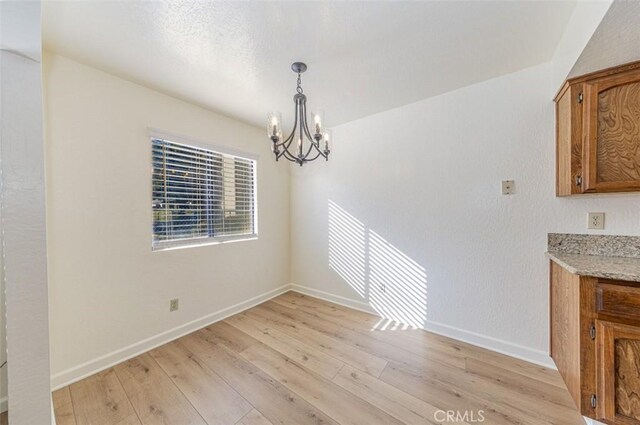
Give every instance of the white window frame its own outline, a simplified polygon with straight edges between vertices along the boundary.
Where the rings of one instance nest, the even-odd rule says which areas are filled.
[[[176,239],[168,241],[154,241],[153,228],[154,220],[152,207],[151,224],[149,227],[151,231],[151,247],[154,252],[161,251],[195,247],[240,241],[258,240],[258,166],[259,155],[252,153],[224,146],[215,145],[195,139],[152,128],[148,128],[148,141],[160,140],[211,151],[219,154],[236,156],[245,159],[254,161],[253,190],[254,195],[253,204],[253,214],[254,232],[250,234],[219,236],[196,237],[192,238]],[[150,149],[151,177],[151,185],[153,188],[153,159]],[[149,206],[153,201],[152,189],[150,192],[151,197]]]

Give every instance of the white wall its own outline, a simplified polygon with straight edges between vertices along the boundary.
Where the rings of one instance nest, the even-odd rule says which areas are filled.
[[[6,328],[6,304],[4,274],[3,259],[1,254],[0,257],[0,365],[4,363],[7,359]],[[8,366],[6,365],[0,369],[0,412],[3,412],[7,410],[7,396],[8,392],[7,383],[7,374]],[[2,221],[2,212],[0,207],[0,224]],[[2,236],[0,233],[0,248],[2,245]]]
[[[0,130],[1,184],[3,277],[6,291],[6,324],[8,372],[7,381],[9,420],[11,424],[48,424],[52,422],[49,357],[49,337],[45,211],[44,156],[42,111],[40,1],[26,2],[0,2]]]
[[[289,283],[289,190],[288,167],[272,160],[268,142],[262,131],[59,56],[46,55],[44,59],[48,219],[51,327],[51,361],[54,387],[100,368],[215,319],[218,311]],[[258,184],[259,240],[157,252],[151,252],[151,152],[147,126],[260,155],[258,162]],[[180,311],[169,313],[169,299],[180,297]]]
[[[42,92],[40,12],[40,1],[25,2],[0,2],[0,152],[1,160],[2,254],[3,277],[6,293],[6,328],[8,368],[6,378],[8,398],[9,420],[12,424],[50,424],[52,417],[49,359],[49,331],[46,248]]]
[[[0,365],[4,363],[7,359],[6,320],[6,303],[4,275],[3,255],[0,255]],[[7,397],[8,392],[7,383],[7,374],[8,366],[6,365],[0,369],[0,412],[6,411],[8,406]],[[2,218],[1,199],[0,202],[0,223],[2,223]],[[0,232],[0,253],[2,250],[2,235]]]
[[[548,261],[545,256],[547,232],[586,232],[587,211],[606,211],[606,233],[640,235],[640,198],[639,194],[564,198],[554,197],[554,143],[553,65],[545,64],[372,116],[334,128],[334,152],[329,162],[299,169],[292,175],[292,281],[299,285],[365,303],[393,317],[423,323],[430,329],[549,365],[547,353],[548,333]],[[500,195],[500,180],[515,179],[516,195]],[[364,297],[351,287],[364,287]],[[386,284],[386,293],[379,292],[380,283]]]

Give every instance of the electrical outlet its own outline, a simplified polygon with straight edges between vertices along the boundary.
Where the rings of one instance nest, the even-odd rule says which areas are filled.
[[[503,180],[501,184],[502,194],[505,195],[510,195],[515,193],[515,182],[512,180]]]
[[[601,212],[597,213],[588,213],[588,229],[595,229],[600,230],[604,229],[605,213]]]
[[[171,312],[175,311],[179,309],[179,299],[178,298],[170,300],[170,307],[169,311]]]

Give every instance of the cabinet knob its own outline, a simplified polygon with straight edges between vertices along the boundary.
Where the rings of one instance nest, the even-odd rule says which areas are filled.
[[[577,186],[581,186],[582,182],[582,178],[581,175],[576,175],[575,180],[576,187]]]

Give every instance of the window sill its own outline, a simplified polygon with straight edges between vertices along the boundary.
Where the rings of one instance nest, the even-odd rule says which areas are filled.
[[[160,244],[156,246],[152,246],[152,252],[157,252],[178,250],[182,249],[225,244],[236,242],[251,241],[259,239],[256,233],[255,235],[242,235],[242,236],[212,239],[207,239],[203,241],[192,241],[176,242],[164,244]]]

